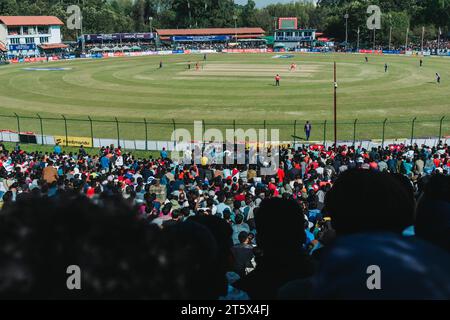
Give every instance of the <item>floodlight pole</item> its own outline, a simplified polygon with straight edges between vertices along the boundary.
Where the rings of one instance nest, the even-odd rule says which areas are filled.
[[[373,31],[373,50],[376,50],[376,28],[374,28]]]
[[[358,26],[357,37],[357,52],[359,52],[360,40],[360,29]]]
[[[335,152],[337,149],[337,77],[336,66],[336,62],[334,62],[334,146]]]
[[[84,15],[80,14],[80,29],[82,45],[82,52],[84,55],[85,51],[85,40],[83,32],[83,16]]]
[[[237,16],[235,15],[233,15],[235,30],[235,41],[237,44]]]
[[[347,51],[348,45],[348,21],[349,15],[347,12],[344,16],[344,17],[346,21],[346,31],[345,46],[346,51]]]
[[[423,56],[424,48],[424,42],[425,30],[425,26],[423,26],[422,29],[421,45],[421,53]]]
[[[390,26],[389,42],[389,50],[391,50],[392,36],[392,26]]]
[[[438,32],[438,36],[437,51],[437,55],[439,55],[440,49],[440,44],[441,40],[440,42],[441,32],[441,28],[440,26]]]
[[[406,31],[406,37],[405,48],[405,52],[409,51],[408,50],[408,44],[409,30],[409,26]]]

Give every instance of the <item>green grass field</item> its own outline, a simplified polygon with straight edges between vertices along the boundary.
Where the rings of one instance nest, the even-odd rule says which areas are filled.
[[[326,134],[328,139],[332,139],[333,81],[333,60],[338,64],[338,139],[353,139],[354,133],[357,139],[382,139],[382,121],[387,118],[385,138],[409,138],[411,134],[411,119],[417,117],[414,135],[418,137],[437,136],[439,132],[439,118],[447,116],[442,128],[443,135],[450,135],[450,58],[424,57],[424,67],[419,69],[419,58],[402,56],[370,56],[367,64],[362,55],[322,54],[297,54],[291,59],[276,59],[274,54],[210,54],[205,64],[202,55],[153,56],[68,61],[0,66],[0,115],[12,115],[16,112],[19,116],[53,118],[43,120],[43,134],[65,135],[65,126],[61,115],[66,115],[68,136],[91,136],[90,123],[86,121],[89,115],[93,120],[94,137],[117,138],[117,126],[113,118],[119,118],[120,139],[145,139],[144,117],[148,123],[148,140],[168,140],[172,131],[174,118],[177,128],[191,129],[195,120],[203,120],[207,128],[232,129],[234,120],[237,128],[277,128],[281,130],[281,140],[290,140],[293,134],[303,137],[303,124],[307,119],[313,122],[313,139],[322,140],[324,135],[323,122],[327,120]],[[22,118],[19,125],[21,130],[42,133],[38,118]],[[0,116],[0,129],[18,130],[16,118]],[[23,68],[62,67],[71,69],[63,71],[28,71]],[[281,87],[274,87],[274,76],[278,73],[282,76]],[[442,75],[442,85],[435,84],[435,72]],[[300,67],[295,73],[288,70],[293,61]],[[196,71],[193,65],[198,61],[202,62],[200,70]],[[384,73],[384,62],[389,64],[389,73]],[[192,63],[191,71],[186,68],[188,60]],[[163,61],[164,67],[159,69],[159,60]],[[358,119],[355,133],[354,119]]]

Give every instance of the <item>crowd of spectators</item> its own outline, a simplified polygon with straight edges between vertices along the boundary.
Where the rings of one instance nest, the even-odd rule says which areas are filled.
[[[450,299],[450,146],[441,142],[437,146],[393,145],[367,150],[358,146],[341,146],[336,149],[313,145],[278,150],[281,159],[276,175],[262,176],[259,165],[219,165],[208,159],[197,165],[187,165],[172,161],[168,152],[163,149],[158,156],[139,159],[115,146],[102,147],[93,155],[81,146],[77,153],[65,153],[58,144],[52,152],[24,152],[18,143],[12,151],[0,143],[0,193],[3,208],[0,212],[0,297],[54,298],[235,299],[421,299]],[[74,264],[80,266],[83,280],[81,292],[66,289],[66,267]],[[381,270],[381,291],[368,286],[368,267],[374,265]]]

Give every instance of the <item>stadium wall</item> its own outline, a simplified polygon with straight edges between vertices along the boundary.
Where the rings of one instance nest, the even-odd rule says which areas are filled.
[[[101,59],[105,58],[142,56],[157,55],[193,54],[220,53],[215,50],[165,50],[163,51],[154,51],[132,52],[118,52],[87,54],[83,54],[79,57],[82,59]],[[407,51],[409,52],[392,50],[360,50],[356,53],[363,54],[373,54],[382,55],[386,54],[403,55],[419,55],[423,53],[416,51]],[[223,49],[222,53],[257,53],[288,52],[284,50],[260,49]],[[46,57],[33,57],[29,58],[11,59],[8,61],[13,64],[22,63],[34,63],[47,61]],[[49,56],[48,61],[53,61],[79,59],[75,55],[71,54],[72,55],[58,56]],[[315,54],[328,52],[332,51],[315,48],[313,49],[297,49],[293,52],[310,53],[315,53]],[[438,54],[440,56],[450,56],[450,52]],[[430,56],[431,52],[424,52],[423,55]]]
[[[76,137],[68,136],[67,141],[60,136],[43,135],[39,135],[31,133],[24,133],[20,134],[16,132],[6,131],[0,131],[0,140],[6,142],[13,142],[36,141],[36,144],[47,145],[54,145],[58,142],[62,145],[78,147],[81,145],[97,148],[113,144],[118,145],[126,149],[131,150],[158,151],[164,148],[169,151],[174,151],[177,143],[173,141],[147,140],[132,140],[105,138]],[[405,145],[411,144],[411,139],[401,138],[403,139],[386,139],[384,142],[377,140],[338,141],[338,145],[358,145],[364,148],[369,149],[373,147],[404,144]],[[306,144],[315,145],[323,145],[330,148],[335,143],[332,141],[326,141],[325,143],[317,141],[303,142],[302,143],[291,141],[283,141],[279,142],[272,142],[271,145],[292,146],[299,147]],[[450,137],[440,138],[434,136],[429,138],[422,138],[412,139],[412,143],[420,145],[436,146],[441,140],[445,143],[450,143]],[[192,149],[196,145],[202,145],[208,142],[193,142],[188,146]],[[29,138],[24,140],[24,136]]]

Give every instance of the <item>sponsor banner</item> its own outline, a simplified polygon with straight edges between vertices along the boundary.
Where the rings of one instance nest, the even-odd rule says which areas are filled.
[[[184,54],[184,50],[174,50],[173,49],[172,54]]]
[[[275,148],[278,147],[286,149],[287,148],[291,148],[293,147],[293,143],[289,141],[283,141],[275,142],[267,141],[266,143],[260,142],[246,142],[245,145],[246,148],[251,148],[249,147],[257,148],[261,149],[267,147]],[[239,142],[238,142],[238,144],[244,144]]]
[[[296,51],[294,52],[307,52],[310,50],[306,48],[299,48],[294,50]]]
[[[9,45],[9,50],[12,51],[29,50],[35,50],[36,48],[36,44],[15,44],[13,45]]]
[[[360,48],[359,53],[368,54],[381,54],[384,52],[381,50],[371,50],[361,49]]]
[[[158,54],[161,55],[171,55],[172,53],[173,52],[168,50],[164,50],[162,51],[158,51]]]
[[[382,53],[385,54],[401,54],[401,51],[399,50],[383,50]]]
[[[126,40],[139,39],[150,40],[154,38],[154,34],[152,33],[116,33],[112,34],[90,34],[84,35],[84,37],[85,41],[90,42],[98,42],[106,40],[109,41],[115,41]]]
[[[267,49],[225,49],[221,51],[227,53],[266,53],[267,51]]]
[[[220,41],[227,41],[231,39],[231,37],[227,35],[219,35],[217,36],[173,36],[172,35],[171,40],[175,42],[201,42]]]
[[[216,50],[208,49],[204,49],[200,50],[200,53],[216,53]]]
[[[90,137],[82,137],[68,136],[67,139],[67,144],[66,141],[66,137],[64,136],[54,136],[54,141],[59,144],[63,146],[65,146],[65,145],[78,147],[82,145],[86,147],[93,147],[92,145],[92,141]]]

